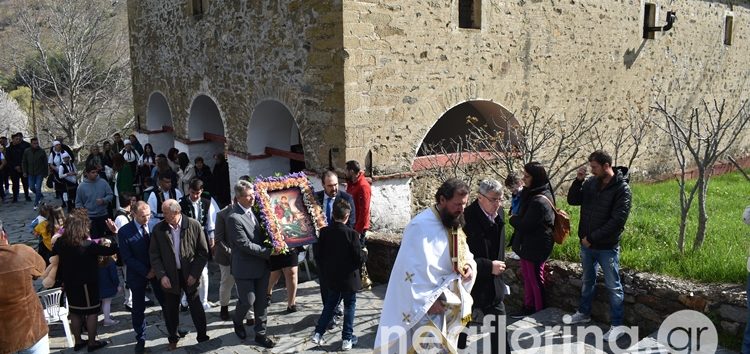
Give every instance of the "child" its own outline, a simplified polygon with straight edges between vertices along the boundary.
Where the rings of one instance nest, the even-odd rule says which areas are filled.
[[[40,214],[39,223],[34,228],[34,234],[41,238],[39,248],[39,253],[45,261],[48,266],[49,264],[49,259],[52,255],[52,238],[64,224],[65,216],[62,206],[42,205],[40,208]]]
[[[102,312],[104,316],[103,325],[106,327],[118,324],[120,322],[110,317],[112,299],[119,291],[119,279],[115,260],[116,256],[102,256],[98,257],[99,265],[99,288]],[[99,243],[103,246],[110,247],[112,242],[106,238],[101,238]]]
[[[512,194],[511,203],[511,207],[509,211],[509,215],[517,215],[519,211],[520,205],[520,198],[521,192],[523,188],[523,182],[519,176],[516,172],[511,172],[506,178],[504,182],[505,186],[510,190]]]
[[[332,214],[333,224],[322,229],[317,246],[316,261],[321,271],[321,288],[325,287],[325,301],[322,313],[318,321],[311,341],[316,344],[321,344],[323,335],[332,319],[335,308],[341,298],[344,303],[344,320],[342,334],[342,351],[350,350],[358,341],[357,337],[353,335],[353,325],[356,303],[356,293],[361,287],[360,267],[365,262],[367,257],[360,244],[359,234],[350,227],[346,225],[352,208],[346,200],[339,200],[334,204]]]

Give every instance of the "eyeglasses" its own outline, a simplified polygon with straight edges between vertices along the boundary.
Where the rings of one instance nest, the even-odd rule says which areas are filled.
[[[481,195],[486,199],[491,202],[496,203],[501,203],[503,199],[502,197],[496,198],[491,198],[486,195],[479,193]]]

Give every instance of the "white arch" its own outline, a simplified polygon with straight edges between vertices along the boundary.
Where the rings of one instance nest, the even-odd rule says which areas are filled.
[[[213,168],[215,161],[212,157],[218,153],[224,153],[225,147],[225,133],[224,122],[218,105],[213,98],[205,94],[197,94],[192,101],[188,118],[188,139],[187,152],[190,159],[192,161],[199,156],[203,157],[206,164]],[[212,139],[206,140],[205,132],[213,135]],[[221,140],[212,140],[215,138]]]
[[[174,137],[172,116],[168,101],[163,93],[159,91],[153,91],[149,97],[146,113],[146,130],[145,135],[141,135],[143,143],[150,143],[156,153],[165,153],[174,146]]]
[[[254,109],[248,124],[246,145],[248,153],[252,155],[264,155],[267,147],[288,151],[295,145],[302,145],[302,140],[295,119],[288,106],[280,101],[271,99],[260,102]],[[269,176],[275,173],[288,173],[290,169],[290,159],[277,156],[273,156],[262,159],[250,161],[250,176]]]

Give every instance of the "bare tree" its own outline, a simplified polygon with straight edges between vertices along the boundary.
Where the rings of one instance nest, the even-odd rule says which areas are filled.
[[[64,133],[72,148],[77,151],[90,139],[106,136],[132,123],[132,115],[127,107],[131,101],[127,30],[120,14],[123,10],[121,2],[106,2],[95,0],[60,1],[55,0],[19,0],[16,4],[16,39],[10,43],[12,55],[11,60],[21,78],[33,91],[35,100],[39,102],[37,125],[50,134]]]
[[[423,175],[442,182],[450,178],[457,178],[462,180],[471,186],[477,177],[478,171],[473,164],[479,161],[475,158],[475,152],[471,148],[473,146],[466,136],[461,136],[457,137],[445,139],[438,142],[424,145],[420,147],[420,155],[414,160],[413,165],[418,172]]]
[[[499,175],[505,175],[532,161],[539,161],[545,166],[550,180],[555,191],[568,180],[569,176],[582,165],[573,161],[581,156],[582,149],[588,145],[589,135],[597,124],[601,122],[602,118],[596,115],[592,116],[586,112],[582,113],[570,120],[553,115],[543,115],[538,108],[533,108],[523,116],[519,125],[515,126],[506,121],[506,127],[495,127],[474,125],[470,130],[470,140],[473,144],[473,150],[486,152],[478,155],[488,168],[492,169]],[[506,171],[498,171],[499,166],[495,161],[501,161]]]
[[[16,100],[11,97],[0,88],[0,135],[4,136],[8,136],[17,132],[21,132],[26,135],[28,131],[28,118],[26,114],[19,106]]]
[[[644,114],[640,114],[629,111],[626,123],[620,128],[614,129],[610,126],[603,127],[600,125],[593,126],[590,134],[594,150],[599,149],[607,150],[611,148],[613,163],[614,166],[619,166],[625,159],[627,169],[630,170],[635,160],[645,152],[646,148],[644,144],[650,130],[652,123],[652,119],[648,113]]]
[[[750,113],[747,109],[747,101],[741,103],[734,114],[728,112],[724,100],[720,102],[714,100],[713,104],[703,101],[701,107],[691,109],[687,114],[668,108],[666,97],[663,103],[658,101],[653,109],[662,115],[664,119],[659,128],[668,135],[680,170],[678,181],[680,193],[681,216],[678,243],[679,250],[684,253],[685,238],[688,215],[694,199],[697,193],[699,211],[698,225],[693,245],[693,251],[699,250],[704,241],[708,216],[706,208],[706,201],[707,191],[713,167],[719,158],[732,146],[745,130],[750,122]],[[687,168],[692,165],[697,169],[697,179],[694,185],[687,185]]]

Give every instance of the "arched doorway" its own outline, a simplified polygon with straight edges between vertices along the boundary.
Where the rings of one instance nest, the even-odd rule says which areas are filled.
[[[412,168],[416,171],[434,167],[444,162],[451,163],[459,160],[469,164],[479,158],[477,154],[487,150],[500,151],[511,146],[517,141],[516,130],[518,123],[513,114],[499,104],[485,100],[475,100],[463,102],[451,108],[440,117],[426,135],[417,150]]]
[[[187,152],[192,164],[196,157],[203,157],[206,164],[212,168],[215,164],[214,155],[220,153],[224,153],[226,140],[224,130],[224,124],[219,110],[217,105],[212,98],[205,95],[200,95],[196,97],[191,105],[188,121],[188,133]]]
[[[168,102],[164,95],[159,92],[153,92],[149,98],[146,114],[146,131],[144,132],[147,136],[144,142],[150,143],[157,154],[162,153],[166,154],[168,150],[174,146],[174,137],[172,117]]]
[[[272,176],[276,173],[284,174],[302,171],[305,167],[303,146],[300,132],[291,111],[282,103],[274,100],[266,100],[257,105],[253,111],[249,124],[247,139],[247,150],[250,156],[249,167],[249,173],[250,177],[265,176]]]

